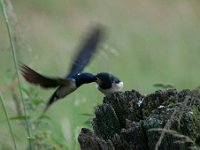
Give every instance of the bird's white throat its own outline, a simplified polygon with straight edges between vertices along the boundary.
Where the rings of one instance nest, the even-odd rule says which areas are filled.
[[[101,86],[97,85],[98,90],[102,92],[103,94],[108,95],[109,95],[115,92],[121,91],[123,87],[123,82],[121,81],[118,83],[112,83],[112,87],[108,89],[103,89],[99,87]]]

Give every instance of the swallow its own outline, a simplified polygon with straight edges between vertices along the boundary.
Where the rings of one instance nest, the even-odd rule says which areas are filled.
[[[84,68],[89,64],[91,60],[94,56],[98,49],[98,46],[103,37],[103,29],[100,27],[95,27],[97,28],[93,28],[91,32],[88,36],[84,41],[77,52],[72,62],[70,70],[66,77],[62,78],[58,77],[49,77],[41,74],[35,71],[29,67],[23,64],[22,63],[20,68],[22,73],[22,74],[26,81],[30,82],[29,83],[41,86],[43,88],[57,88],[53,94],[50,98],[45,107],[44,112],[46,112],[49,107],[55,102],[60,99],[63,98],[73,92],[83,84],[87,84],[92,82],[96,82],[97,79],[95,75],[91,74],[92,73],[83,72]]]
[[[121,91],[123,87],[123,82],[118,78],[109,73],[105,72],[100,72],[102,73],[99,73],[95,76],[96,78],[97,87],[99,91],[103,93],[103,94],[107,96],[115,92]]]

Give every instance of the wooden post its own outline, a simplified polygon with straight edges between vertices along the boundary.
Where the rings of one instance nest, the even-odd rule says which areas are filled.
[[[136,91],[130,91],[115,93],[103,99],[103,104],[96,107],[95,116],[93,119],[92,124],[94,132],[90,131],[89,129],[83,128],[78,138],[79,143],[82,150],[156,150],[179,150],[198,149],[200,145],[200,94],[198,90],[185,90],[178,92],[175,88],[162,91],[160,90],[146,96],[142,95]]]

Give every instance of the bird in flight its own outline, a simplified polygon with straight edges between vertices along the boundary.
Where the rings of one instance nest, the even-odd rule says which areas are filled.
[[[86,72],[82,72],[86,66],[90,63],[90,61],[94,56],[98,49],[98,46],[103,37],[103,29],[100,27],[95,27],[97,28],[93,28],[91,32],[88,36],[84,41],[74,57],[70,70],[68,74],[65,78],[55,77],[49,77],[41,74],[35,71],[27,66],[23,64],[20,65],[22,74],[26,81],[33,84],[41,86],[43,88],[57,88],[56,90],[50,98],[45,107],[44,113],[54,102],[55,102],[60,99],[63,98],[73,92],[83,84],[87,84],[92,82],[96,82],[98,86],[98,88],[103,94],[107,95],[121,90],[123,86],[123,82],[109,73],[102,72],[95,75]]]

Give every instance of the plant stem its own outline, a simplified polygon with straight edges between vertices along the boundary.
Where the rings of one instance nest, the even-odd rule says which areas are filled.
[[[6,117],[9,129],[9,131],[11,135],[14,146],[14,149],[17,150],[16,142],[14,136],[12,128],[9,120],[7,111],[5,106],[3,97],[0,95],[0,99],[3,109],[4,113]]]
[[[21,90],[22,88],[19,77],[18,65],[16,53],[14,41],[13,39],[11,30],[10,25],[9,23],[7,14],[5,4],[4,6],[4,1],[2,0],[0,0],[0,2],[2,9],[3,15],[7,29],[9,37],[9,39],[11,47],[12,55],[15,68],[17,77],[19,90],[21,102],[22,102],[25,118],[25,125],[27,132],[29,144],[29,148],[32,150],[33,150],[31,134],[31,131],[29,123],[28,116],[26,109],[25,102],[23,98],[22,90]]]

